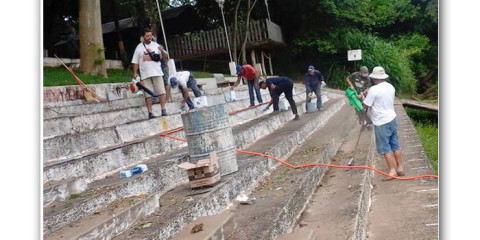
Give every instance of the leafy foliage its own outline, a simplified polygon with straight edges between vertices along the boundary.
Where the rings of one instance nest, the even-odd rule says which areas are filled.
[[[314,64],[326,74],[330,86],[344,87],[345,77],[350,73],[357,70],[354,66],[366,65],[370,70],[377,65],[383,66],[391,77],[390,81],[399,89],[398,94],[409,96],[425,92],[429,89],[433,89],[437,82],[438,59],[437,54],[438,47],[437,40],[437,9],[438,1],[432,0],[345,0],[341,1],[333,0],[322,0],[320,1],[304,1],[298,6],[288,5],[301,16],[290,18],[284,22],[279,23],[282,27],[283,32],[292,37],[285,36],[286,41],[291,38],[290,51],[297,55],[296,61],[290,61],[290,64],[295,64],[298,69],[304,69],[307,64]],[[355,63],[346,61],[347,51],[352,49],[362,49],[363,60]],[[293,69],[282,66],[278,69]],[[290,4],[284,0],[280,4]],[[282,11],[289,11],[279,6]],[[298,76],[304,71],[297,71]]]

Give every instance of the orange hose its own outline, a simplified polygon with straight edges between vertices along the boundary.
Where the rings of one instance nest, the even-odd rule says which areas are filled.
[[[160,135],[167,134],[178,132],[184,130],[184,127],[179,127],[174,129],[172,129],[164,132]]]
[[[380,170],[367,166],[352,166],[336,165],[320,163],[309,163],[298,166],[293,165],[278,158],[267,154],[236,149],[236,152],[247,154],[260,156],[269,158],[274,160],[290,168],[295,169],[301,169],[309,167],[313,167],[317,166],[324,167],[336,168],[353,169],[365,169],[373,171],[386,176],[392,178],[399,180],[411,180],[425,178],[433,178],[438,179],[438,175],[423,175],[408,177],[403,177],[391,176],[384,172]],[[187,141],[185,138],[181,138],[169,135],[171,133],[181,131],[185,128],[181,127],[174,129],[165,132],[160,135],[166,137],[186,142]],[[254,107],[249,107],[236,111],[228,113],[229,115],[233,115],[251,108],[254,108],[267,103],[263,103]]]
[[[183,138],[177,137],[171,135],[165,134],[161,134],[161,136],[166,137],[167,137],[181,141],[186,142],[187,140]]]
[[[438,175],[423,175],[408,177],[403,177],[391,176],[384,172],[380,170],[367,166],[351,166],[337,165],[321,163],[308,163],[297,166],[293,165],[278,158],[267,154],[257,152],[253,152],[240,149],[236,149],[236,152],[253,155],[265,157],[272,159],[290,168],[295,169],[301,169],[309,167],[317,167],[315,166],[324,167],[336,168],[351,169],[364,169],[371,170],[378,173],[386,176],[392,178],[399,180],[411,180],[425,178],[434,178],[438,179]],[[160,136],[169,137],[178,140],[186,142],[186,139],[172,136],[165,133]]]

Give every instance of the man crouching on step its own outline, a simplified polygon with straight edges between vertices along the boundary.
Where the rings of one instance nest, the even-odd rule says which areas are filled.
[[[189,96],[189,93],[188,88],[191,88],[196,98],[197,97],[203,96],[202,95],[197,85],[197,83],[193,75],[188,71],[179,71],[169,77],[169,82],[171,86],[172,89],[174,89],[178,86],[179,89],[182,94],[183,98],[182,105],[182,111],[186,110],[185,102],[188,105],[189,109],[194,109],[194,105],[192,101]]]
[[[363,103],[364,108],[370,108],[370,118],[374,125],[376,144],[377,151],[384,157],[388,166],[390,176],[404,176],[402,154],[398,139],[396,114],[394,108],[395,88],[389,83],[385,81],[389,76],[382,67],[378,66],[373,69],[373,70],[369,77],[373,80],[374,86],[371,87]],[[390,180],[394,178],[388,178],[384,180]]]
[[[297,109],[296,104],[293,98],[293,82],[290,78],[286,77],[272,77],[264,81],[260,81],[259,84],[260,88],[265,89],[268,87],[271,96],[271,100],[267,106],[263,111],[267,111],[272,104],[273,104],[274,111],[279,111],[279,98],[282,93],[284,93],[285,97],[288,101],[291,107],[292,111],[295,116],[294,120],[298,120],[299,118]]]

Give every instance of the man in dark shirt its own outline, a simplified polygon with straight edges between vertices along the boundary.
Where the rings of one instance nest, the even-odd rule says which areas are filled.
[[[293,98],[293,82],[290,78],[286,77],[273,77],[268,79],[265,81],[260,81],[259,85],[261,89],[265,89],[268,87],[271,96],[271,100],[267,106],[263,111],[267,111],[272,104],[273,104],[274,111],[279,111],[279,97],[283,92],[285,95],[285,97],[288,101],[291,107],[292,111],[295,116],[294,120],[298,120],[299,118],[297,109],[296,104]]]
[[[304,79],[306,90],[306,101],[308,104],[311,100],[310,96],[312,92],[314,92],[317,98],[317,108],[320,112],[321,111],[323,110],[322,105],[321,93],[320,88],[320,83],[325,80],[324,79],[324,78],[320,71],[316,70],[312,64],[308,68],[308,72],[305,74]]]

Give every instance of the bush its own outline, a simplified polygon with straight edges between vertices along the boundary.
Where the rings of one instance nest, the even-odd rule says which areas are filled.
[[[398,95],[415,95],[417,83],[411,67],[411,53],[392,42],[388,42],[370,34],[349,31],[345,35],[344,39],[345,45],[345,51],[349,49],[362,49],[362,61],[356,64],[365,65],[369,67],[370,71],[376,66],[382,66],[390,77],[388,81],[394,85],[398,91]]]

